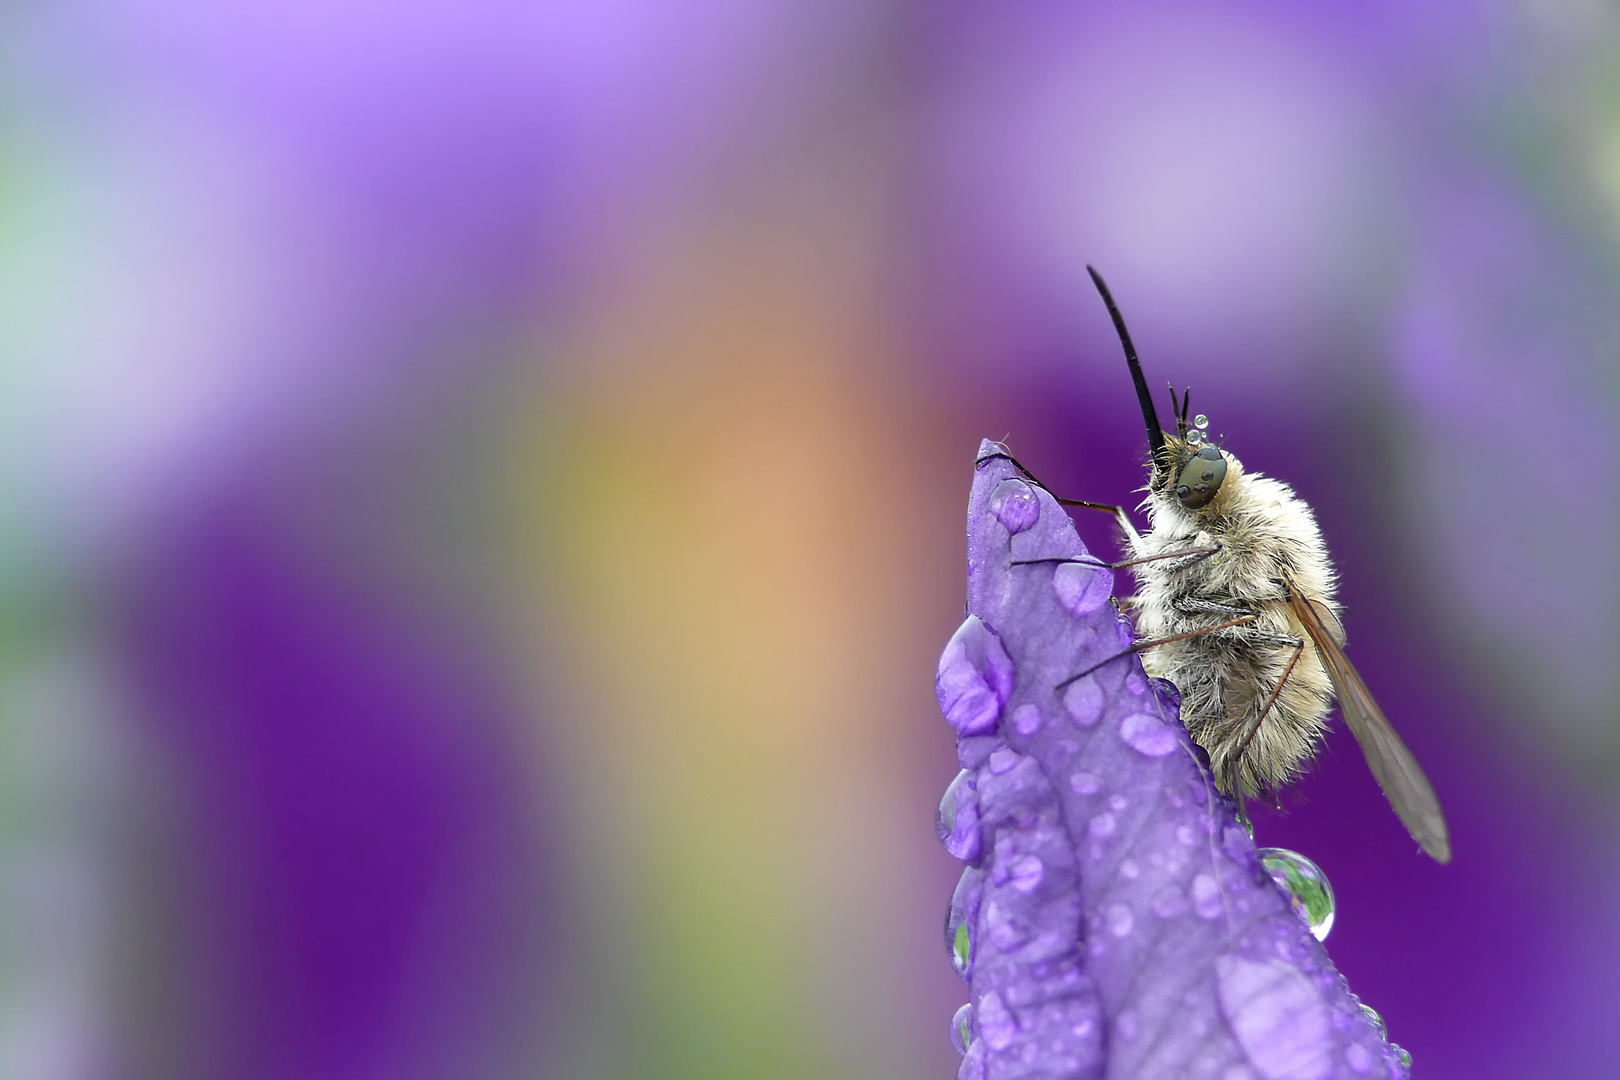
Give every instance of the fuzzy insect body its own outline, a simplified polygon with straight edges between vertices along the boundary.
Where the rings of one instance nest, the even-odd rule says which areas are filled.
[[[1283,482],[1245,470],[1233,455],[1220,451],[1228,469],[1214,500],[1201,510],[1186,510],[1167,487],[1151,488],[1146,503],[1151,530],[1131,543],[1138,563],[1131,568],[1138,584],[1133,602],[1139,635],[1146,639],[1174,638],[1142,655],[1147,672],[1173,682],[1182,694],[1181,716],[1194,740],[1210,754],[1212,770],[1222,791],[1254,794],[1279,787],[1293,779],[1322,743],[1334,697],[1329,675],[1308,638],[1289,602],[1289,582],[1336,616],[1335,577],[1311,509]],[[1184,439],[1166,435],[1166,449],[1179,457],[1192,455]],[[1213,554],[1175,558],[1178,553],[1213,548]],[[1254,616],[1234,625],[1223,625],[1245,615]]]
[[[1245,470],[1234,455],[1207,442],[1201,417],[1189,425],[1187,395],[1178,403],[1175,433],[1162,431],[1142,371],[1122,317],[1102,278],[1090,270],[1124,348],[1147,430],[1150,450],[1146,506],[1151,530],[1140,536],[1121,508],[1068,500],[1064,502],[1114,511],[1130,543],[1137,592],[1131,599],[1145,669],[1174,683],[1181,694],[1181,716],[1192,738],[1208,752],[1218,787],[1239,795],[1277,788],[1293,779],[1321,745],[1334,699],[1396,813],[1425,851],[1442,863],[1450,859],[1449,833],[1430,783],[1344,654],[1334,572],[1312,510],[1284,482]]]

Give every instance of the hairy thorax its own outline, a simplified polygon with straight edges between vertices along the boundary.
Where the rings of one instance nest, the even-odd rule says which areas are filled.
[[[1218,784],[1229,792],[1239,783],[1250,794],[1288,782],[1321,741],[1332,696],[1330,681],[1287,601],[1288,583],[1336,613],[1333,576],[1311,511],[1283,483],[1259,474],[1245,475],[1233,460],[1218,503],[1197,513],[1185,510],[1169,494],[1151,493],[1147,506],[1153,529],[1138,543],[1135,557],[1170,556],[1133,567],[1139,585],[1133,602],[1140,640],[1177,639],[1147,650],[1143,662],[1151,674],[1169,679],[1182,693],[1182,718],[1193,738],[1209,752]]]

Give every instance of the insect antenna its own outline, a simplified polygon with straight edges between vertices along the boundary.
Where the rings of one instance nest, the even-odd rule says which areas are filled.
[[[1104,302],[1122,345],[1141,407],[1155,467],[1168,470],[1171,466],[1163,433],[1134,347],[1122,316],[1105,282],[1097,271],[1088,264],[1087,270]]]

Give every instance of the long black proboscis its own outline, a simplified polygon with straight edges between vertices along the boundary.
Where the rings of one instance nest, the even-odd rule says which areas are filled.
[[[1166,461],[1165,441],[1137,355],[1122,316],[1104,280],[1094,268],[1088,265],[1087,269],[1108,310],[1123,348],[1138,396],[1147,430],[1151,453],[1156,466],[1162,466]]]

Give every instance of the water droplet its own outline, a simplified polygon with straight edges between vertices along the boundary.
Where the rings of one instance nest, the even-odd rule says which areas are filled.
[[[1091,836],[1099,838],[1106,837],[1114,833],[1116,826],[1115,817],[1110,813],[1105,812],[1092,817],[1088,824],[1088,830]]]
[[[1021,892],[1030,892],[1039,885],[1044,872],[1044,865],[1039,858],[1031,854],[1025,854],[1012,859],[1008,865],[1009,876],[1008,880],[1012,887]]]
[[[1089,615],[1103,608],[1112,594],[1114,583],[1114,572],[1098,564],[1076,563],[1064,563],[1057,566],[1053,575],[1053,587],[1060,603],[1072,615],[1078,617]]]
[[[951,1038],[953,1044],[959,1053],[965,1055],[972,1040],[971,1036],[973,1013],[971,1004],[964,1004],[955,1013],[951,1022]]]
[[[1195,428],[1201,431],[1206,430],[1209,424],[1209,418],[1204,414],[1197,414],[1194,418],[1193,424]]]
[[[1012,1043],[1018,1027],[1014,1018],[1002,1002],[999,993],[991,991],[980,1000],[977,1016],[979,1031],[985,1042],[993,1050],[1003,1050]]]
[[[1070,778],[1070,787],[1078,795],[1091,795],[1097,793],[1100,789],[1100,780],[1095,775],[1088,772],[1074,773]]]
[[[1231,1030],[1253,1066],[1268,1080],[1318,1080],[1331,1074],[1333,1045],[1328,1007],[1309,979],[1295,967],[1280,960],[1257,961],[1228,953],[1215,961],[1217,998]]]
[[[1347,1065],[1355,1072],[1359,1074],[1365,1074],[1370,1071],[1373,1063],[1373,1055],[1365,1046],[1359,1043],[1353,1043],[1346,1049],[1345,1058]]]
[[[984,872],[970,866],[964,872],[953,893],[945,922],[945,942],[953,967],[965,982],[970,977],[978,911],[983,892]]]
[[[1363,1014],[1376,1028],[1381,1039],[1387,1039],[1387,1030],[1385,1024],[1380,1015],[1373,1007],[1364,1003],[1358,1003]]]
[[[1021,756],[1015,751],[1005,746],[992,752],[987,759],[987,766],[990,772],[995,775],[1003,775],[1009,772],[1017,766],[1021,760]]]
[[[982,853],[983,832],[980,820],[975,773],[963,769],[947,788],[941,800],[936,818],[936,830],[943,845],[949,854],[965,862],[977,862]]]
[[[1027,737],[1033,735],[1038,729],[1041,723],[1041,715],[1038,706],[1032,703],[1026,703],[1014,710],[1011,720],[1015,731],[1020,735]]]
[[[1191,883],[1191,894],[1194,909],[1199,916],[1205,919],[1214,919],[1224,911],[1224,904],[1218,884],[1210,874],[1198,874]]]
[[[1403,1069],[1410,1070],[1412,1059],[1410,1053],[1400,1046],[1395,1044],[1391,1044],[1391,1049],[1394,1053],[1397,1060]]]
[[[1110,906],[1107,913],[1107,923],[1109,931],[1117,937],[1127,936],[1134,927],[1134,918],[1129,908],[1125,904],[1117,903]]]
[[[1094,679],[1089,677],[1070,684],[1064,691],[1063,700],[1065,708],[1075,723],[1082,727],[1092,726],[1100,719],[1105,705],[1105,694]]]
[[[1149,680],[1155,695],[1163,708],[1171,712],[1178,712],[1181,700],[1181,696],[1178,688],[1168,680],[1156,677]]]
[[[999,638],[982,620],[970,614],[953,635],[942,654],[936,677],[936,693],[940,708],[959,736],[982,734],[995,726],[1012,691],[1014,676],[1013,665]]]
[[[1126,717],[1120,724],[1120,733],[1125,742],[1141,753],[1153,757],[1162,757],[1174,751],[1178,744],[1175,732],[1171,727],[1155,717],[1140,712]]]
[[[1204,438],[1204,433],[1196,428],[1187,432],[1186,441],[1188,445],[1196,447],[1202,445]]]
[[[993,491],[989,501],[991,511],[1011,535],[1016,535],[1032,527],[1039,518],[1040,506],[1038,497],[1028,484],[1016,478],[1002,480]]]
[[[1293,851],[1279,848],[1264,848],[1257,852],[1262,864],[1273,879],[1289,898],[1294,910],[1306,923],[1317,940],[1325,940],[1332,928],[1335,916],[1335,903],[1331,886],[1322,870],[1311,860]]]

